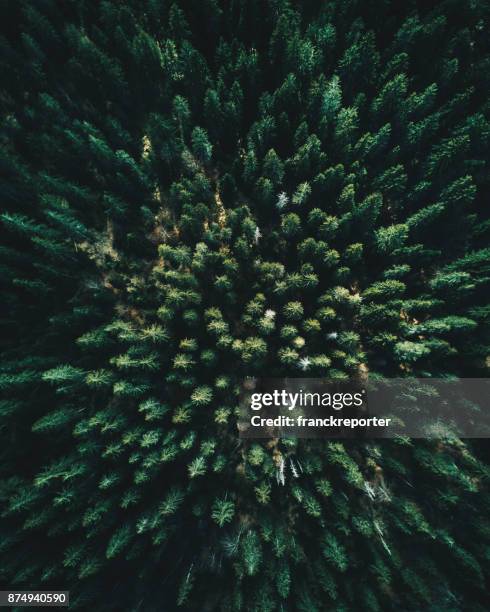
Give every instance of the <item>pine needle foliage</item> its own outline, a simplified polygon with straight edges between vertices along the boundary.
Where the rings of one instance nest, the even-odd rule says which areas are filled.
[[[488,35],[490,6],[486,0],[389,2],[257,0],[4,1],[1,5],[1,225],[0,416],[0,580],[15,589],[70,589],[73,610],[309,612],[329,610],[487,610],[490,554],[488,445],[470,440],[330,442],[319,440],[239,441],[236,423],[239,385],[244,376],[321,376],[343,379],[362,373],[377,376],[488,376],[490,342],[488,297],[490,280],[488,187],[490,52]]]

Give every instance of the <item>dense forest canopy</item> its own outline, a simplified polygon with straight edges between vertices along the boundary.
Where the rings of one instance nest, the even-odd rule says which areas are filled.
[[[239,385],[244,376],[379,377],[487,377],[490,358],[489,76],[490,72],[489,2],[478,0],[413,1],[165,0],[3,0],[0,5],[1,211],[0,430],[0,577],[3,587],[70,590],[72,609],[163,611],[458,611],[488,609],[490,546],[489,452],[486,441],[397,439],[381,441],[239,440],[236,426]]]

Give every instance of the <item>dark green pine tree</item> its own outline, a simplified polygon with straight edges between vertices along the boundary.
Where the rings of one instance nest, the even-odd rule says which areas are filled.
[[[267,0],[104,1],[6,0],[0,5],[1,93],[0,395],[0,580],[3,589],[70,589],[73,610],[304,612],[369,610],[487,611],[490,549],[488,444],[477,440],[428,440],[338,441],[283,439],[239,441],[237,427],[239,385],[244,376],[393,377],[488,377],[490,347],[490,221],[487,203],[490,146],[488,1],[383,2]]]

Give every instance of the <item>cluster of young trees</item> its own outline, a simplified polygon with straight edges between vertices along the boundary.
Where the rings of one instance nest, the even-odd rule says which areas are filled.
[[[243,376],[420,377],[489,376],[490,219],[486,200],[490,135],[488,1],[407,2],[212,0],[5,1],[1,4],[1,239],[0,404],[0,579],[5,586],[30,589],[69,588],[73,609],[246,611],[487,610],[490,550],[488,444],[476,441],[353,441],[297,440],[239,441],[236,425],[239,388]]]

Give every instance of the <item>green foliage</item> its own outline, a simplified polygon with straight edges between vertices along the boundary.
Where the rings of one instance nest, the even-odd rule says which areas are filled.
[[[228,500],[224,499],[217,499],[214,503],[212,509],[212,517],[215,522],[221,527],[230,522],[235,514],[235,507],[234,503]]]
[[[9,588],[68,588],[73,609],[306,611],[486,609],[489,571],[488,451],[479,440],[240,440],[236,429],[241,380],[256,376],[395,377],[488,377],[490,267],[488,193],[489,104],[488,8],[485,2],[396,3],[251,1],[135,2],[97,2],[7,2],[2,8],[2,142],[0,427],[1,579]]]
[[[212,146],[209,141],[208,137],[205,130],[199,127],[194,127],[192,134],[192,148],[193,152],[196,156],[201,162],[208,162],[211,160],[212,152]]]

